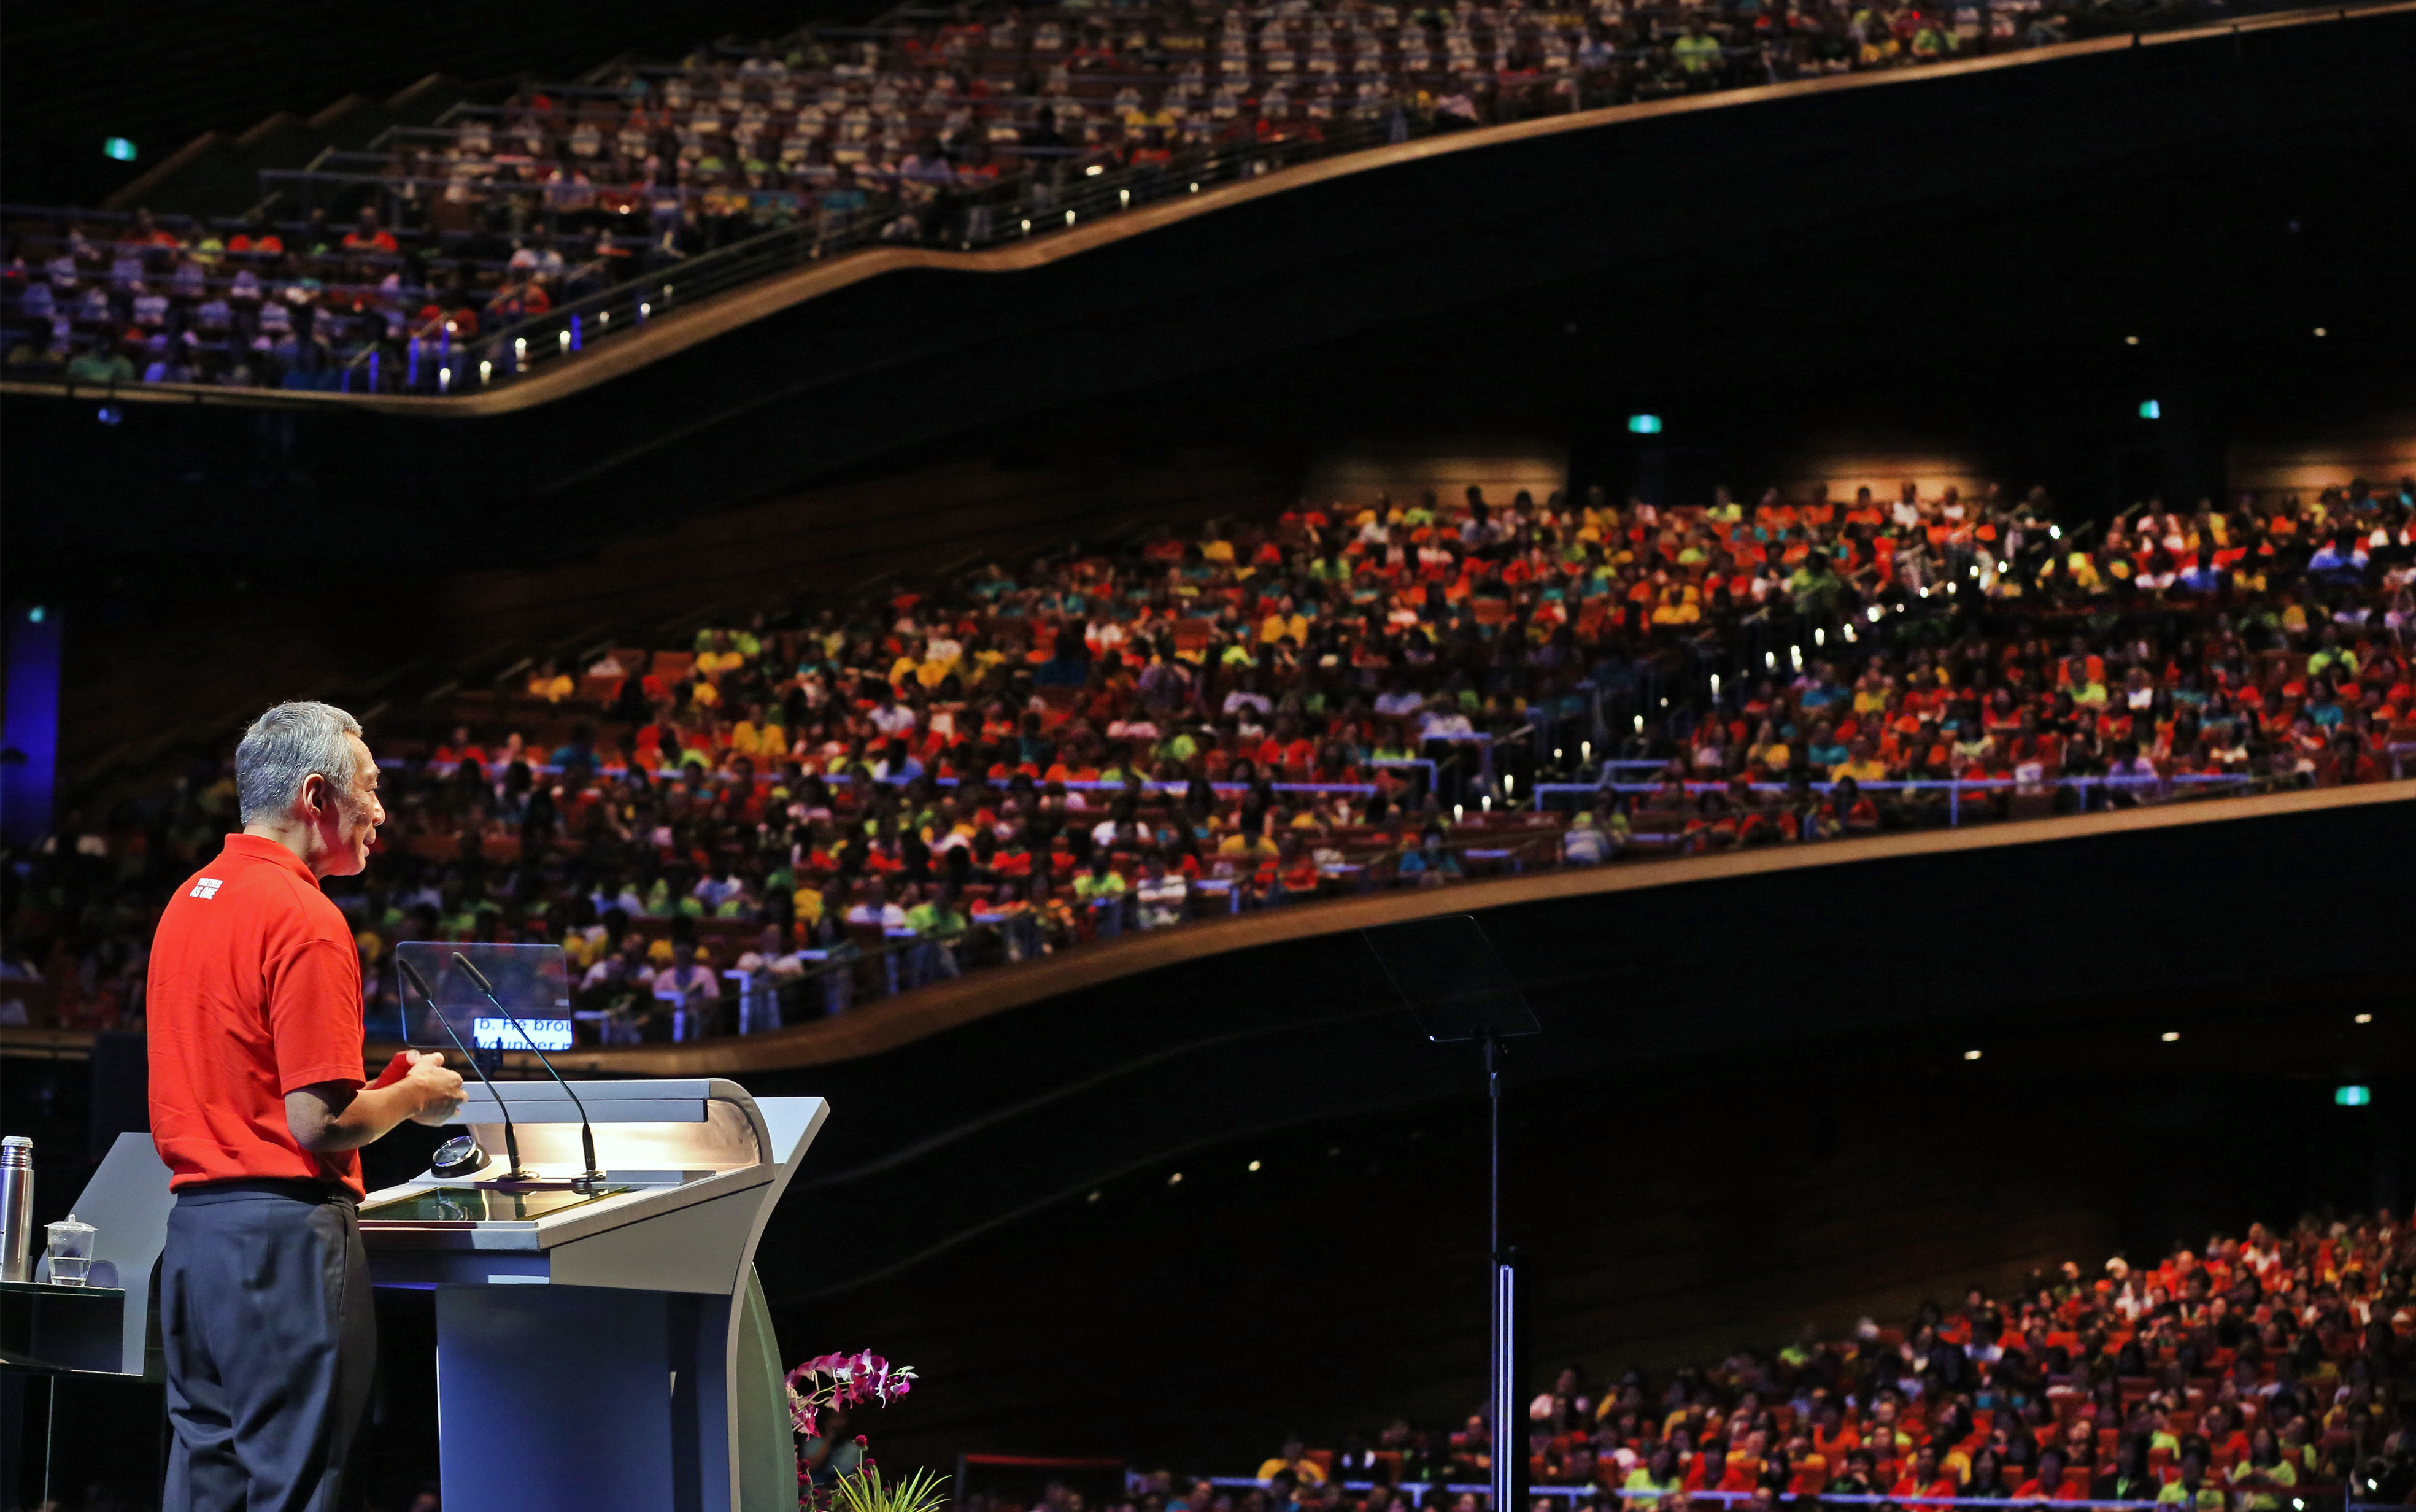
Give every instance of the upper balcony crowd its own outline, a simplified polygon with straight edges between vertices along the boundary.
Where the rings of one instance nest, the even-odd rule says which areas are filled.
[[[390,126],[367,150],[324,150],[307,168],[266,170],[251,213],[231,218],[16,209],[0,214],[0,342],[9,376],[95,385],[159,382],[332,391],[458,393],[563,357],[701,294],[851,247],[884,242],[976,248],[1323,155],[1437,131],[1793,79],[1909,67],[2061,40],[2070,33],[2197,14],[2189,4],[2146,11],[2064,0],[1599,0],[1552,10],[1521,4],[1278,1],[898,12],[867,27],[808,29],[772,44],[702,49],[675,64],[610,67],[573,83],[526,85],[496,103],[458,102],[429,126]]]

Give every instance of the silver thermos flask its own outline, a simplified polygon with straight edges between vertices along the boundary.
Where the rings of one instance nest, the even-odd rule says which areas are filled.
[[[0,1281],[23,1282],[32,1279],[32,1259],[34,1175],[31,1140],[24,1136],[8,1136],[0,1142]]]

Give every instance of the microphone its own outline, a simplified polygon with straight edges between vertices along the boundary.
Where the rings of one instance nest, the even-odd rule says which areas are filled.
[[[515,1014],[500,1002],[490,980],[461,952],[454,951],[453,960],[494,1006],[510,1021],[521,1039],[574,1103],[581,1121],[582,1148],[586,1170],[569,1183],[572,1190],[591,1195],[607,1176],[597,1166],[592,1126],[580,1097],[557,1071]]]
[[[509,1170],[502,1180],[516,1182],[532,1182],[539,1179],[522,1169],[514,1126],[507,1105],[480,1064],[478,1058],[461,1039],[446,1019],[424,979],[409,960],[397,956],[397,964],[400,973],[427,1002],[431,1011],[492,1096],[502,1112]]]

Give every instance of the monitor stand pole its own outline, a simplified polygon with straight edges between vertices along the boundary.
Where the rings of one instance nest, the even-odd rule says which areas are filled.
[[[1492,1275],[1489,1397],[1492,1438],[1490,1459],[1492,1512],[1518,1512],[1514,1505],[1516,1457],[1525,1451],[1518,1429],[1517,1377],[1515,1364],[1515,1272],[1511,1257],[1502,1246],[1501,1229],[1501,1060],[1506,1052],[1498,1036],[1488,1033],[1482,1039],[1488,1099],[1489,1189],[1489,1260]]]

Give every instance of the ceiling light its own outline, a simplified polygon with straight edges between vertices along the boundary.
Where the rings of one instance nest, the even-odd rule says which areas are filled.
[[[1964,1052],[1963,1058],[1967,1061],[1975,1061],[1981,1058],[1984,1052],[1976,1048]]]
[[[1102,1192],[1098,1190],[1094,1190],[1088,1194],[1086,1201],[1090,1202],[1098,1202],[1102,1197]]]
[[[2136,346],[2139,344],[2139,338],[2135,335],[2131,335],[2124,338],[2125,345]]]
[[[1246,1169],[1253,1173],[1261,1170],[1262,1161],[1253,1158],[1248,1164]]]
[[[2328,335],[2326,327],[2320,326],[2316,326],[2313,331],[2313,335],[2318,338],[2323,338]]]
[[[1168,1180],[1168,1186],[1180,1185],[1184,1178],[1182,1172],[1177,1172],[1170,1174]]]
[[[2168,1031],[2162,1034],[2161,1040],[2167,1043],[2177,1042],[2181,1036],[2178,1031]]]
[[[2362,1012],[2355,1015],[2353,1021],[2359,1024],[2368,1024],[2373,1021],[2373,1015],[2369,1012]]]

